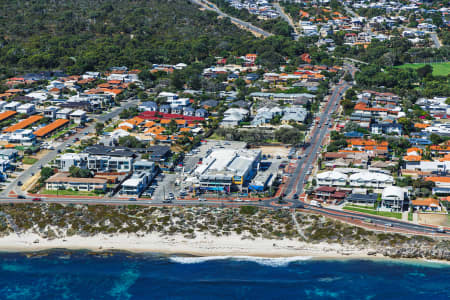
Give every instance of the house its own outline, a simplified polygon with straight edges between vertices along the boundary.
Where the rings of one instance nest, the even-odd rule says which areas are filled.
[[[195,114],[195,109],[191,107],[183,107],[185,108],[181,109],[182,110],[182,114],[186,116],[194,116]]]
[[[208,117],[208,112],[207,110],[203,108],[200,108],[195,111],[195,116],[198,117],[202,117],[204,118]]]
[[[305,108],[303,107],[288,107],[283,109],[283,118],[282,116],[281,121],[283,124],[287,124],[291,122],[301,123],[305,123],[304,122],[307,116],[307,112]]]
[[[51,190],[70,189],[80,191],[96,191],[94,190],[106,191],[107,185],[107,179],[99,178],[83,178],[69,177],[69,173],[61,172],[62,173],[57,173],[52,176],[46,180],[46,189]]]
[[[224,112],[224,117],[222,120],[221,125],[224,126],[237,126],[242,121],[249,115],[249,111],[247,109],[239,108],[230,108]]]
[[[81,168],[85,168],[86,162],[86,155],[79,154],[75,153],[64,153],[59,157],[55,160],[57,166],[59,170],[64,172],[68,172],[72,166],[73,166]]]
[[[325,171],[327,172],[323,172],[316,175],[317,183],[318,186],[345,186],[347,183],[347,179],[348,179],[347,175],[344,174],[336,171]]]
[[[10,161],[14,161],[17,159],[19,152],[18,150],[14,149],[0,149],[0,159],[8,160]]]
[[[157,111],[158,109],[158,104],[152,101],[147,101],[145,102],[141,102],[143,103],[139,104],[138,109],[140,111]]]
[[[200,103],[201,104],[199,105],[205,109],[214,108],[218,106],[219,104],[220,103],[216,100],[205,100]]]
[[[69,117],[74,123],[79,124],[83,124],[86,122],[87,118],[87,114],[85,111],[81,110],[75,110],[74,112],[70,113]]]
[[[434,188],[433,186],[432,192],[433,194],[448,195],[450,194],[450,177],[446,176],[433,176],[431,177],[427,177],[426,176],[425,181],[429,181],[434,182],[435,186]]]
[[[372,206],[374,205],[378,198],[378,194],[374,193],[365,194],[359,193],[353,193],[349,195],[348,195],[345,200],[350,203],[361,205],[365,205]]]
[[[390,186],[383,189],[381,199],[382,200],[381,205],[378,209],[385,211],[393,211],[402,212],[408,204],[406,190],[402,188],[394,186]]]
[[[350,175],[349,180],[349,185],[357,187],[364,187],[383,188],[387,186],[394,184],[394,180],[392,176],[385,174],[374,172],[361,172]]]
[[[439,212],[443,210],[438,199],[430,198],[426,198],[428,199],[420,199],[412,200],[411,203],[413,210],[413,211],[434,212]]]
[[[389,134],[402,135],[403,131],[401,125],[396,123],[372,123],[371,126],[371,133],[374,134]]]
[[[165,105],[160,105],[159,112],[166,113],[170,113],[171,111],[171,107],[169,105],[163,104]]]
[[[172,107],[171,110],[172,114],[183,114],[183,112],[184,108],[181,106],[174,106],[176,107]]]
[[[56,113],[59,109],[59,107],[55,106],[49,106],[51,107],[46,107],[44,110],[44,117],[48,118],[52,120],[55,120],[56,118]]]
[[[18,113],[30,115],[35,113],[36,112],[35,105],[31,103],[25,103],[27,104],[23,104],[16,108]]]
[[[56,118],[59,119],[69,119],[70,115],[70,114],[72,111],[73,110],[68,108],[64,108],[59,110],[56,112]]]
[[[36,142],[36,136],[31,129],[19,129],[12,132],[5,133],[0,136],[0,140],[6,141],[11,144],[19,144],[25,146],[31,146],[35,144]]]
[[[3,110],[6,111],[17,111],[17,108],[22,104],[19,102],[14,101],[10,102],[5,105],[4,104]]]

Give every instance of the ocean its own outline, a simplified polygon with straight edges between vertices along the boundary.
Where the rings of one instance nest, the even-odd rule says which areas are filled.
[[[0,253],[0,299],[197,299],[410,299],[450,299],[450,265],[443,263],[384,260],[365,260],[347,259],[329,260],[306,257],[280,258],[226,257],[191,257],[179,255],[169,256],[154,254],[133,254],[125,253],[95,254],[83,251],[72,251],[56,250],[32,255],[20,253]]]

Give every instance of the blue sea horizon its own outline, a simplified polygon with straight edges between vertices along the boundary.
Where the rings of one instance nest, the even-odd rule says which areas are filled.
[[[199,257],[184,255],[167,255],[156,253],[134,254],[123,252],[101,252],[56,250],[29,253],[0,253],[0,299],[285,299],[289,297],[298,299],[450,299],[450,264],[415,260],[367,259],[317,259],[310,257],[267,258],[243,256],[221,256]]]

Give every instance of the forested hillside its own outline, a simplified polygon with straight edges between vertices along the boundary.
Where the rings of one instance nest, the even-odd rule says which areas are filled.
[[[211,62],[215,56],[224,56],[230,53],[240,55],[250,52],[257,52],[268,59],[267,64],[277,64],[283,56],[301,54],[305,45],[293,42],[288,38],[276,36],[266,40],[260,40],[232,25],[228,19],[218,19],[214,13],[203,11],[186,0],[37,0],[33,1],[13,0],[0,0],[0,72],[4,74],[12,74],[16,72],[49,69],[62,69],[69,73],[79,73],[86,70],[102,70],[114,65],[125,65],[129,67],[140,67],[154,63],[171,63],[200,61]]]

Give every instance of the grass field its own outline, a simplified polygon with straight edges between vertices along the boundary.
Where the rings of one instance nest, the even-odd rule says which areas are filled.
[[[391,212],[387,212],[377,211],[369,207],[368,208],[364,208],[360,206],[352,205],[347,205],[343,207],[344,210],[348,210],[353,211],[365,213],[375,215],[387,217],[400,219],[402,218],[402,214],[401,213]]]
[[[447,76],[450,72],[450,62],[444,62],[442,63],[433,63],[429,64],[433,67],[433,75],[438,76]],[[422,67],[426,65],[427,64],[421,63],[417,64],[405,64],[397,67],[402,68],[408,68],[417,69]]]
[[[82,196],[102,196],[93,192],[83,191],[64,190],[47,190],[45,189],[41,191],[41,194],[46,195],[63,195]]]
[[[32,165],[38,161],[38,159],[29,157],[28,158],[27,156],[23,158],[22,161],[23,164],[27,164]]]

